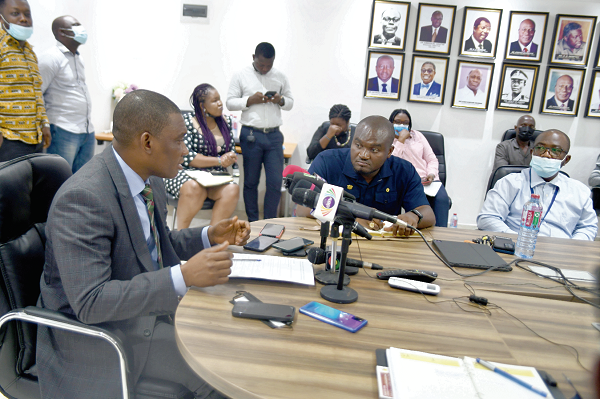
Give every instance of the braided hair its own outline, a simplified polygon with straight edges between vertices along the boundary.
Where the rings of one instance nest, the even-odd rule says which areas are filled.
[[[339,104],[335,104],[337,105],[332,106],[329,113],[329,119],[336,118],[341,118],[345,120],[348,123],[351,117],[351,112],[349,108],[345,105]]]
[[[200,126],[204,138],[206,142],[208,156],[218,156],[217,145],[215,138],[208,126],[206,120],[206,116],[203,111],[201,105],[206,99],[210,91],[217,90],[208,83],[204,83],[197,86],[194,90],[190,98],[190,103],[194,110],[196,118]],[[230,146],[231,136],[229,128],[223,116],[215,116],[214,118],[220,131],[224,139],[224,144],[226,152],[231,150]]]

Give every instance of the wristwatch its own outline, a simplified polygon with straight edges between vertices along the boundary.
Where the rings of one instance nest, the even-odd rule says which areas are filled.
[[[418,216],[419,220],[418,218],[417,226],[420,223],[423,218],[423,215],[416,209],[414,209],[409,212],[411,212]]]
[[[285,99],[282,95],[281,98],[281,99],[278,104],[281,106],[284,106],[285,104]]]

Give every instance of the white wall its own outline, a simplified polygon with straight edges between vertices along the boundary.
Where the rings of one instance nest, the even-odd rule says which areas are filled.
[[[595,0],[564,1],[560,0],[506,0],[502,2],[474,0],[436,0],[438,4],[458,5],[449,67],[445,105],[439,106],[406,102],[418,1],[412,3],[400,101],[363,98],[371,6],[370,0],[208,0],[210,24],[180,23],[181,0],[30,0],[34,21],[34,34],[31,41],[37,53],[54,44],[50,28],[52,20],[60,15],[71,14],[87,27],[90,38],[80,50],[87,67],[87,81],[93,100],[93,121],[98,131],[109,128],[113,104],[111,97],[112,88],[117,82],[135,83],[142,88],[158,91],[170,97],[182,108],[189,109],[188,98],[196,84],[210,82],[225,98],[232,73],[250,63],[254,48],[261,41],[272,42],[277,52],[275,66],[287,73],[295,100],[294,110],[284,113],[283,131],[287,140],[300,143],[292,163],[303,165],[306,147],[317,126],[326,119],[331,105],[343,102],[353,111],[352,123],[372,114],[388,116],[394,108],[409,108],[415,129],[439,131],[445,135],[448,170],[447,189],[453,201],[452,211],[458,213],[460,224],[473,224],[481,206],[493,159],[494,149],[503,132],[514,125],[521,113],[456,109],[450,107],[464,6],[504,8],[497,54],[503,53],[510,10],[533,11],[551,11],[545,42],[550,43],[556,14],[600,15],[600,4]],[[573,178],[586,182],[600,149],[600,121],[591,119],[541,115],[537,114],[543,90],[537,89],[533,113],[540,129],[558,128],[570,135],[572,142],[572,162],[564,168]],[[490,103],[496,98],[501,71],[502,57],[497,58]],[[545,45],[538,84],[543,85],[550,46]],[[584,105],[592,69],[588,68],[582,99]],[[598,45],[599,30],[595,33],[592,58]]]

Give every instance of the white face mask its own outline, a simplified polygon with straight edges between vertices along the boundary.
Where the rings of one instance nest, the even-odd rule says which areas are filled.
[[[558,159],[547,158],[533,155],[530,164],[531,168],[542,178],[548,178],[558,173],[562,167],[562,160]]]
[[[28,40],[31,36],[33,32],[33,27],[27,27],[11,23],[9,23],[0,13],[0,16],[4,22],[8,25],[7,33],[8,33],[15,39],[19,41],[24,41]]]
[[[88,35],[85,29],[82,25],[76,25],[69,29],[64,29],[67,31],[72,31],[74,35],[72,38],[76,41],[81,44],[85,44],[87,40],[88,36]]]
[[[404,130],[409,130],[409,129],[408,125],[396,124],[394,124],[395,136],[398,137],[401,131]]]

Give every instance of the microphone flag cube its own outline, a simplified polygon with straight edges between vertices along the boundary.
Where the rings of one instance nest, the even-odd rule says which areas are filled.
[[[323,186],[315,208],[313,214],[313,216],[322,222],[333,222],[340,202],[343,191],[343,188],[326,183]]]

